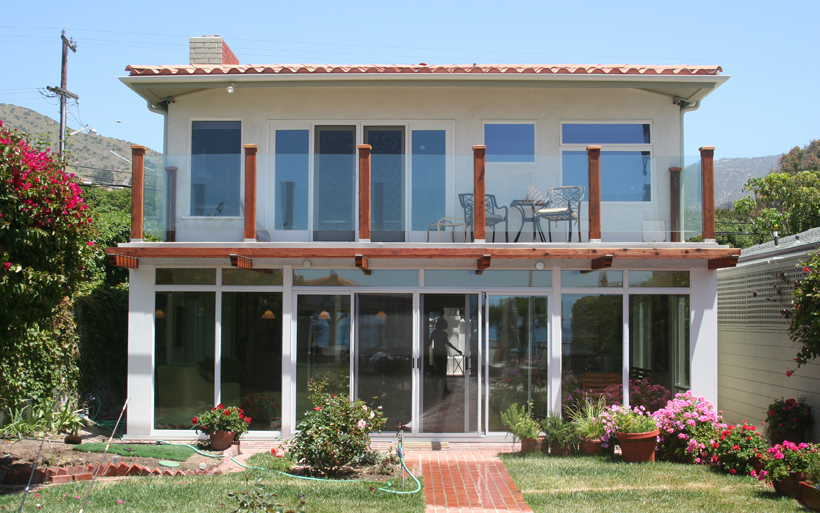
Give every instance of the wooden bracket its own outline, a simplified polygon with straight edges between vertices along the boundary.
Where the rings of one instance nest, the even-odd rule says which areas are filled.
[[[736,267],[738,261],[739,255],[731,255],[726,257],[716,258],[708,260],[708,269],[713,270],[724,268]]]
[[[139,264],[139,259],[134,257],[115,254],[109,254],[107,256],[109,264],[116,267],[130,268],[137,269]]]
[[[356,254],[355,257],[355,263],[356,267],[362,270],[365,275],[372,275],[372,270],[368,266],[368,258],[360,254]]]
[[[609,255],[605,255],[601,257],[591,259],[591,269],[595,270],[599,269],[610,268],[614,259],[614,255],[610,254]]]
[[[486,254],[477,259],[477,270],[482,271],[490,267],[491,263],[491,255]]]
[[[249,270],[253,269],[253,262],[252,258],[251,258],[236,254],[231,254],[230,257],[231,266]]]

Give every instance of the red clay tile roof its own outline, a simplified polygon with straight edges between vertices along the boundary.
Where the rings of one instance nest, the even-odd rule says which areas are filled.
[[[574,64],[562,65],[502,65],[498,64],[482,65],[427,65],[423,63],[412,65],[322,65],[300,64],[248,65],[189,65],[167,66],[146,66],[130,65],[125,68],[133,76],[147,76],[170,75],[182,76],[197,75],[243,74],[250,75],[267,74],[278,75],[301,74],[313,75],[328,74],[480,74],[589,75],[669,75],[678,76],[711,75],[715,76],[724,70],[719,66],[700,66],[678,65],[667,66],[617,65],[578,65]]]

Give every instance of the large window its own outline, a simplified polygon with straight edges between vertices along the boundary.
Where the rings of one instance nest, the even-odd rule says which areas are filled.
[[[241,121],[193,121],[192,126],[191,169],[191,206],[190,215],[195,216],[240,216],[241,146]]]
[[[487,147],[486,162],[535,162],[535,125],[531,123],[484,123],[484,142]]]
[[[309,129],[301,130],[276,130],[275,135],[276,196],[276,206],[275,220],[277,230],[307,230],[308,226],[309,153]]]

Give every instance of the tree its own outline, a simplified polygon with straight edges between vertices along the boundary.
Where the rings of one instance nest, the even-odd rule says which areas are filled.
[[[76,384],[77,339],[70,303],[65,300],[72,297],[87,277],[89,264],[95,251],[91,215],[75,176],[64,172],[48,150],[42,150],[30,143],[25,134],[7,129],[0,123],[0,355],[0,400],[12,405],[23,398],[48,399],[55,388],[72,389]]]
[[[795,359],[798,368],[807,364],[812,360],[820,356],[820,252],[815,252],[804,266],[803,271],[807,274],[804,278],[798,281],[792,294],[792,310],[787,315],[789,322],[789,333],[792,341],[803,344]],[[789,369],[787,375],[791,375],[793,371]]]

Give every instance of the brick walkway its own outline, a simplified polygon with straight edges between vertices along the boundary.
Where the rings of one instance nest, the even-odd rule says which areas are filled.
[[[509,443],[498,444],[488,443],[465,443],[423,444],[408,442],[405,447],[405,462],[413,474],[424,476],[424,491],[428,513],[505,512],[532,512],[531,508],[525,502],[521,492],[514,483],[498,456],[498,452],[510,452],[520,448]],[[274,444],[270,442],[241,441],[242,454],[237,459],[244,462],[254,452],[269,451]],[[392,444],[384,442],[375,442],[373,448],[385,452]]]

